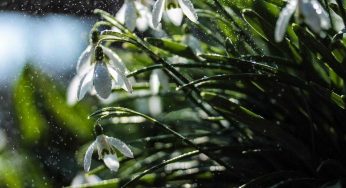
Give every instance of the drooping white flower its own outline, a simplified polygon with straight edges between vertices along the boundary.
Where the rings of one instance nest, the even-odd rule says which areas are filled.
[[[85,184],[90,184],[97,183],[101,181],[102,181],[98,176],[94,175],[87,175],[82,173],[78,173],[73,179],[71,183],[71,187],[80,187],[80,185]]]
[[[149,26],[153,28],[152,24],[151,23],[152,15],[149,8],[152,2],[151,0],[125,0],[123,5],[119,10],[116,15],[116,19],[125,25],[128,29],[132,31],[136,28],[140,31],[142,32],[146,31],[149,27]]]
[[[100,55],[99,59],[96,58],[95,51],[97,48],[89,46],[85,52],[83,53],[77,65],[77,74],[72,80],[68,88],[67,95],[68,104],[72,105],[83,98],[87,92],[94,90],[98,96],[104,99],[108,98],[112,91],[112,87],[116,85],[121,87],[128,92],[132,92],[132,87],[130,82],[126,75],[128,71],[119,56],[110,49],[106,47],[99,47]],[[103,57],[103,53],[107,58],[107,59]]]
[[[198,23],[198,17],[195,10],[193,5],[190,0],[157,0],[154,5],[153,7],[152,20],[153,25],[156,29],[158,27],[164,13],[165,11],[169,19],[174,25],[179,26],[180,26],[183,19],[183,15],[185,14],[192,22],[197,23]]]
[[[101,135],[97,136],[96,140],[89,146],[86,152],[84,159],[84,170],[88,172],[90,169],[92,157],[94,150],[97,150],[98,154],[98,158],[103,160],[106,166],[112,171],[117,171],[119,167],[119,162],[117,158],[116,151],[115,149],[119,150],[124,156],[131,158],[133,158],[133,154],[129,147],[123,142],[121,140],[101,134]]]
[[[329,18],[327,13],[322,6],[317,0],[289,0],[285,8],[281,12],[276,24],[275,33],[275,40],[278,42],[282,41],[288,25],[290,19],[293,14],[296,13],[296,17],[299,22],[303,22],[307,24],[312,31],[321,35],[323,34],[323,30],[326,30],[330,28]]]

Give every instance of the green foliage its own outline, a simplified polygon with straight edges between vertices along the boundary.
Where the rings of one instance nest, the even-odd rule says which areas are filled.
[[[346,171],[346,127],[345,92],[346,66],[345,68],[346,46],[343,31],[329,29],[325,38],[313,32],[303,24],[294,24],[292,20],[284,39],[280,44],[274,41],[275,22],[281,9],[286,3],[281,0],[210,0],[193,2],[198,9],[199,25],[186,20],[182,28],[164,24],[162,28],[167,29],[168,38],[156,38],[147,33],[138,34],[129,31],[111,15],[101,10],[94,10],[107,28],[118,27],[122,33],[107,30],[101,33],[99,43],[116,50],[132,71],[126,76],[137,78],[133,94],[127,94],[115,89],[117,96],[107,107],[101,108],[90,115],[91,106],[86,103],[79,104],[75,107],[68,107],[65,103],[58,86],[52,86],[54,82],[34,68],[29,66],[24,71],[15,88],[14,100],[19,124],[26,144],[32,144],[43,139],[50,127],[45,122],[53,119],[56,124],[70,134],[77,135],[75,149],[79,148],[76,159],[81,162],[87,145],[80,147],[88,138],[90,142],[92,125],[88,117],[104,126],[105,134],[119,138],[130,145],[134,153],[134,159],[120,157],[120,170],[116,173],[112,173],[100,163],[93,162],[92,170],[87,175],[96,174],[105,180],[98,183],[81,185],[81,187],[239,187],[316,187],[341,186],[345,185]],[[154,94],[150,91],[149,82],[150,73],[156,69],[161,69],[169,78],[170,90]],[[339,4],[324,5],[332,13],[333,19],[342,17],[344,10]],[[196,53],[194,47],[182,39],[189,35],[200,40],[200,52]],[[153,114],[152,109],[159,105],[159,100],[162,104],[162,112]],[[96,22],[94,29],[99,29]],[[73,151],[63,150],[69,154]]]
[[[20,136],[11,138],[11,142],[17,143],[14,145],[8,145],[5,150],[0,152],[0,187],[41,187],[60,186],[68,184],[70,177],[63,171],[70,171],[70,174],[75,173],[77,164],[71,165],[71,158],[74,158],[75,151],[81,142],[88,140],[92,137],[92,122],[86,118],[90,112],[90,104],[82,103],[74,107],[68,106],[61,87],[56,81],[44,74],[36,68],[31,65],[27,65],[24,69],[13,89],[13,96],[15,115],[15,121],[20,131]],[[57,182],[50,178],[50,173],[51,175],[64,177],[64,181]],[[11,150],[18,147],[15,152]],[[52,162],[52,157],[56,159]]]
[[[16,113],[18,114],[18,120],[23,132],[24,141],[29,142],[38,141],[42,135],[46,134],[48,128],[47,121],[49,121],[49,117],[45,117],[45,113],[50,114],[59,125],[68,130],[82,139],[88,139],[91,135],[91,121],[84,119],[88,114],[87,106],[82,104],[73,108],[68,106],[65,98],[58,87],[51,78],[43,74],[38,70],[29,65],[24,68],[24,70],[14,89],[14,97]]]
[[[123,108],[105,108],[92,114],[99,120],[118,118],[124,112],[147,119],[149,125],[143,125],[146,137],[140,140],[145,141],[136,146],[136,161],[126,160],[121,162],[122,167],[116,178],[86,187],[101,187],[109,185],[125,186],[130,185],[139,187],[154,186],[177,186],[190,185],[198,187],[223,187],[236,186],[249,187],[324,186],[342,183],[345,176],[345,129],[343,125],[346,119],[345,104],[345,75],[344,60],[345,46],[339,31],[329,30],[327,38],[321,38],[303,25],[290,25],[285,39],[281,44],[274,41],[275,22],[280,11],[280,6],[284,5],[284,1],[195,1],[196,6],[202,8],[198,10],[200,24],[187,22],[177,34],[171,35],[168,39],[150,38],[143,39],[132,33],[116,34],[104,33],[104,38],[116,37],[117,42],[131,42],[149,56],[155,64],[132,72],[129,76],[137,76],[155,69],[163,69],[172,82],[176,84],[176,90],[171,92],[184,97],[172,97],[168,99],[164,92],[159,94],[164,105],[171,108],[164,108],[163,115],[153,118],[136,111]],[[200,45],[202,54],[196,54],[191,47],[175,39],[182,38],[184,34],[194,36],[202,41]],[[168,58],[176,55],[187,59],[185,65],[166,62]],[[98,10],[97,12],[106,20],[110,20],[109,15]],[[184,109],[190,109],[191,115],[179,114]],[[152,133],[150,124],[162,128]],[[188,155],[193,149],[200,154],[196,156]],[[339,166],[337,172],[333,172],[335,166]],[[131,106],[126,103],[119,106]]]

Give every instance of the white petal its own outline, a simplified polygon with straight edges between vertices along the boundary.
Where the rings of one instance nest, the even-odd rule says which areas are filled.
[[[86,64],[89,64],[91,60],[91,53],[93,50],[92,45],[89,45],[82,53],[78,59],[77,65],[76,67],[76,71],[79,72],[80,68]]]
[[[199,53],[200,55],[202,51],[201,44],[201,43],[197,38],[190,34],[191,35],[185,35],[185,39],[184,41],[194,52],[195,53],[198,55]]]
[[[88,148],[85,155],[84,160],[84,169],[87,173],[90,169],[92,156],[94,149],[95,151],[95,147],[96,145],[94,141]]]
[[[120,23],[124,24],[125,22],[125,17],[126,3],[124,3],[121,8],[120,8],[116,14],[116,18]]]
[[[151,14],[147,14],[148,23],[149,27],[153,29],[154,30],[160,30],[158,31],[162,30],[162,26],[160,23],[159,26],[155,28],[152,21],[152,14],[150,13]]]
[[[85,175],[87,177],[85,177],[86,179],[86,183],[90,184],[97,183],[102,181],[102,179],[95,175]]]
[[[328,15],[324,10],[323,14],[320,15],[321,23],[321,25],[322,29],[327,30],[331,28],[330,20]]]
[[[280,42],[282,41],[288,25],[289,21],[291,17],[295,11],[297,6],[298,0],[290,0],[286,6],[281,12],[279,17],[276,23],[275,34],[275,38],[276,42]]]
[[[150,114],[153,114],[151,115],[155,116],[159,115],[162,111],[162,107],[161,98],[158,96],[151,96],[149,99],[148,104],[149,102],[149,110]]]
[[[71,81],[67,89],[67,104],[71,106],[75,105],[78,101],[78,87],[80,83],[81,79],[81,76],[77,75],[71,80]]]
[[[164,9],[165,8],[166,0],[157,0],[154,5],[153,7],[152,20],[152,21],[154,28],[157,28],[159,25],[160,21],[161,21]]]
[[[92,89],[93,82],[92,84],[93,76],[93,65],[88,71],[88,72],[83,75],[80,81],[78,88],[77,97],[78,95],[78,100],[82,100],[80,99],[84,98],[85,94]]]
[[[183,18],[183,12],[181,8],[171,8],[166,11],[166,12],[169,19],[175,26],[180,26],[182,22]]]
[[[134,30],[136,25],[137,13],[135,5],[133,0],[125,0],[126,7],[125,12],[125,26],[131,31],[133,31]]]
[[[117,149],[124,155],[127,157],[132,158],[133,158],[133,154],[129,147],[123,142],[121,140],[111,137],[107,137],[107,142]]]
[[[151,73],[149,82],[151,91],[153,95],[157,95],[159,92],[160,84],[158,72],[159,71],[155,70]]]
[[[112,27],[111,30],[115,32],[122,33],[122,32],[119,28],[115,27]]]
[[[137,11],[138,9],[139,16],[136,21],[136,26],[139,31],[142,32],[146,31],[151,23],[152,18],[151,13],[147,7],[140,3],[140,2],[136,1],[135,3]]]
[[[301,12],[304,18],[304,22],[316,33],[320,33],[322,30],[323,29],[329,29],[330,25],[329,23],[329,19],[327,14],[321,5],[317,0],[312,0],[308,2],[303,2],[301,8]]]
[[[115,154],[106,154],[103,159],[103,160],[105,164],[111,171],[115,171],[116,172],[119,168],[119,162]]]
[[[321,31],[320,19],[317,13],[315,8],[311,2],[310,1],[308,2],[303,1],[300,5],[301,10],[300,11],[301,14],[303,15],[304,21],[313,31],[317,33]]]
[[[78,175],[74,177],[71,183],[71,187],[80,187],[80,185],[88,183],[96,183],[102,181],[98,176],[94,175],[86,175],[82,173],[79,173]]]
[[[124,64],[119,56],[114,52],[110,49],[106,47],[104,47],[102,46],[103,51],[106,56],[110,59],[112,64],[124,74],[128,71],[127,70]]]
[[[195,10],[193,5],[190,0],[180,0],[178,1],[181,8],[183,12],[192,22],[197,23],[198,23],[198,17]]]
[[[146,17],[143,17],[141,16],[137,18],[136,22],[136,26],[138,30],[138,31],[143,32],[147,30],[149,26],[148,20],[150,20]]]
[[[93,80],[93,84],[98,96],[102,97],[103,98],[109,98],[107,97],[111,94],[112,88],[112,81],[108,70],[106,65],[102,62],[97,62],[95,67]]]
[[[159,69],[155,69],[150,76],[150,80],[149,82],[151,91],[153,95],[157,95],[159,92],[160,86],[161,86],[163,91],[165,91],[165,92],[169,90],[169,79],[165,73],[161,70]]]
[[[86,183],[84,174],[78,174],[78,175],[74,177],[71,183],[71,187],[77,187],[79,185]]]
[[[86,63],[81,66],[80,67],[78,71],[77,70],[77,75],[81,76],[86,74],[86,73],[90,71],[91,68],[92,70],[93,64],[92,65],[91,60],[89,60],[90,61]],[[91,57],[89,58],[90,59],[91,59]],[[90,55],[92,56],[92,54]]]
[[[108,149],[106,150],[110,149],[106,147],[109,147],[106,145],[108,145],[106,140],[106,136],[102,134],[102,135],[97,136],[96,141],[96,146],[98,154],[98,158],[101,159],[103,157],[102,152],[104,149]]]
[[[108,65],[108,70],[110,74],[114,80],[116,84],[117,85],[118,85],[126,91],[130,93],[133,91],[132,86],[128,78],[117,69],[115,67],[109,66]]]

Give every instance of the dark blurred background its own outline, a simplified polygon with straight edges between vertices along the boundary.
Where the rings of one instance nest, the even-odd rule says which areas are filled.
[[[38,14],[42,15],[48,13],[70,14],[75,15],[81,16],[92,15],[93,10],[96,8],[102,9],[111,12],[117,10],[122,3],[124,1],[122,0],[66,0],[24,0],[0,0],[0,9],[3,11],[14,11],[25,12],[31,14]]]

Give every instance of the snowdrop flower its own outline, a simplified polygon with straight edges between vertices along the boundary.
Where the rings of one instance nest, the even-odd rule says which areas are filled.
[[[296,13],[296,17],[299,22],[305,22],[313,32],[318,33],[322,35],[323,34],[322,30],[330,29],[330,25],[328,15],[320,3],[316,0],[289,0],[286,6],[282,11],[276,24],[275,33],[275,40],[278,42],[282,41],[290,19],[294,12]]]
[[[195,10],[193,5],[190,0],[157,0],[154,5],[153,8],[152,19],[153,25],[156,29],[158,27],[163,15],[164,10],[165,11],[169,19],[174,25],[179,26],[181,25],[183,18],[183,14],[185,14],[192,22],[197,23],[198,23],[198,17]]]
[[[74,177],[71,183],[71,187],[80,187],[80,185],[85,184],[90,184],[97,183],[102,181],[98,176],[94,175],[88,175],[81,173],[78,174],[78,175]]]
[[[84,169],[87,173],[90,169],[92,157],[94,150],[97,150],[98,154],[98,158],[103,160],[105,164],[110,170],[115,172],[118,170],[119,166],[119,162],[117,158],[116,151],[115,149],[119,150],[122,154],[126,156],[126,157],[133,158],[133,154],[129,147],[124,143],[121,140],[101,134],[101,135],[97,136],[96,140],[89,146],[86,152],[84,159]]]
[[[121,7],[116,15],[116,19],[125,25],[128,29],[132,31],[136,28],[140,31],[142,32],[146,31],[149,27],[149,26],[153,28],[151,21],[152,17],[152,15],[148,7],[151,3],[153,1],[143,0],[125,0],[123,6]]]
[[[112,88],[115,85],[121,86],[124,90],[131,93],[132,91],[132,87],[130,82],[126,75],[128,71],[119,56],[110,49],[106,47],[91,47],[93,46],[87,48],[86,52],[78,63],[77,66],[77,75],[73,79],[70,84],[68,88],[68,103],[73,104],[82,99],[88,91],[90,92],[95,90],[97,95],[98,96],[104,99],[108,98],[111,94]],[[109,61],[106,61],[105,55]],[[94,48],[96,50],[91,50]]]

